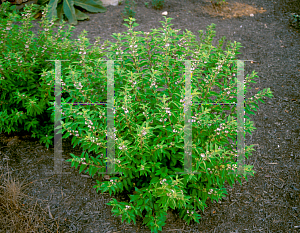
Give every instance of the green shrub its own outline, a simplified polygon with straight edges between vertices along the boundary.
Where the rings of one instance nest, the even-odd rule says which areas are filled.
[[[21,12],[20,11],[16,9],[16,5],[13,5],[9,2],[5,2],[6,6],[7,5],[9,6],[4,10],[0,11],[0,19],[5,19],[7,18],[9,13],[15,13],[19,15],[20,16],[21,16]]]
[[[106,102],[114,105],[115,109],[109,109],[100,105],[80,105],[62,104],[62,127],[63,139],[72,136],[72,145],[79,145],[86,151],[80,157],[70,154],[73,158],[68,161],[82,172],[100,176],[107,173],[106,166],[107,161],[120,175],[112,173],[110,181],[98,182],[94,187],[99,192],[119,193],[128,190],[130,202],[119,202],[115,199],[106,204],[113,206],[112,212],[116,215],[121,215],[123,220],[136,223],[136,217],[140,216],[152,232],[161,231],[164,226],[168,209],[176,209],[181,217],[188,223],[192,221],[199,222],[200,217],[199,210],[204,211],[207,199],[219,201],[227,193],[224,184],[226,179],[231,186],[237,179],[241,185],[241,179],[253,174],[252,165],[243,166],[244,174],[236,174],[237,166],[235,144],[229,145],[228,139],[236,140],[236,108],[232,108],[230,116],[225,117],[224,110],[231,110],[228,105],[198,105],[194,103],[236,103],[235,88],[237,84],[235,57],[241,44],[228,42],[226,49],[222,50],[224,38],[220,39],[218,48],[212,46],[215,25],[208,26],[208,32],[203,39],[203,31],[199,31],[200,42],[196,42],[195,37],[189,30],[181,36],[167,25],[172,18],[165,18],[164,27],[150,32],[133,32],[132,28],[138,25],[134,23],[124,24],[130,29],[124,35],[112,34],[118,43],[107,42],[112,45],[106,50],[106,42],[102,47],[88,49],[89,43],[85,37],[86,31],[80,34],[79,42],[72,47],[69,40],[59,43],[50,36],[49,26],[45,26],[46,30],[41,38],[52,49],[47,57],[36,44],[22,45],[7,42],[14,36],[19,40],[20,36],[27,33],[12,30],[4,31],[12,22],[8,20],[1,21],[3,28],[0,32],[4,39],[0,44],[2,50],[4,42],[11,49],[1,54],[1,74],[5,79],[0,79],[1,91],[11,87],[10,98],[0,98],[16,106],[14,112],[8,112],[11,106],[1,109],[1,118],[8,120],[1,123],[1,131],[11,124],[19,126],[15,121],[24,120],[26,124],[36,125],[31,130],[33,134],[44,133],[41,137],[48,145],[52,143],[48,136],[53,134],[53,128],[55,112],[53,91],[55,76],[55,67],[48,68],[44,60],[70,60],[69,66],[61,71],[62,93],[61,103],[79,102],[86,103]],[[245,111],[249,114],[254,114],[251,110],[257,111],[257,102],[266,96],[273,97],[272,93],[268,87],[245,101]],[[191,171],[186,171],[186,126],[192,129],[192,144],[188,149],[192,152]],[[106,98],[112,87],[107,87],[109,73],[107,68],[111,63],[104,60],[115,60],[113,75],[115,81],[114,100]],[[51,121],[47,130],[40,130],[41,120],[31,123],[34,113],[41,114],[46,112]],[[191,100],[185,99],[186,77],[191,77]],[[255,129],[249,117],[245,115],[245,132],[250,133]],[[111,142],[115,142],[115,160],[102,156],[111,151]],[[258,76],[254,72],[245,79],[245,94],[249,82],[255,83],[252,79]],[[191,63],[181,61],[190,56],[197,62],[192,64],[192,75],[188,76]],[[193,103],[190,108],[192,117],[188,119],[184,103],[191,103],[192,99]],[[113,133],[107,123],[112,120],[112,112],[116,117]],[[18,112],[22,107],[27,109],[26,118],[18,116]],[[27,91],[16,82],[16,76],[27,85]],[[252,145],[245,148],[246,158],[254,150]],[[212,92],[210,88],[216,85],[221,89],[220,93]],[[10,52],[17,54],[16,47],[20,55],[16,61]],[[98,154],[96,158],[87,154],[92,151]],[[160,92],[156,90],[166,84],[166,89]],[[25,29],[30,18],[25,18]],[[29,59],[35,54],[39,55],[33,60]],[[38,70],[29,73],[31,67]],[[217,97],[214,102],[209,97]],[[141,33],[146,37],[137,37]],[[8,55],[13,58],[8,62]],[[22,100],[23,94],[27,101]],[[42,74],[37,77],[32,74]]]
[[[290,18],[290,25],[296,28],[297,29],[299,29],[300,27],[300,15],[298,15],[295,13],[291,13]]]
[[[46,109],[50,106],[49,100],[53,100],[54,91],[52,87],[48,86],[42,88],[41,81],[41,73],[53,66],[54,62],[50,62],[45,60],[78,60],[79,57],[77,44],[69,40],[71,35],[70,30],[73,26],[69,26],[69,30],[65,33],[62,29],[64,22],[60,24],[57,35],[53,36],[53,30],[54,24],[43,17],[41,23],[44,28],[43,32],[39,34],[38,38],[34,38],[34,34],[28,30],[33,25],[30,21],[34,20],[32,12],[35,8],[33,5],[25,6],[22,21],[16,11],[12,12],[8,10],[11,4],[5,1],[0,9],[0,26],[0,102],[0,133],[5,132],[32,132],[32,137],[40,139],[40,143],[44,144],[48,148],[53,145],[54,125],[54,118],[50,119],[52,112]],[[13,22],[22,22],[23,26],[12,25]],[[95,56],[102,56],[95,51]],[[64,36],[67,39],[63,40]]]
[[[212,0],[211,3],[216,5],[221,6],[226,3],[226,0]]]
[[[147,8],[148,8],[148,6],[149,2],[146,2],[144,3]]]
[[[136,13],[135,11],[136,3],[134,0],[125,0],[125,5],[124,10],[121,15],[123,19],[128,19],[130,17],[134,17]]]
[[[244,165],[244,174],[230,173],[237,170],[237,166],[235,145],[228,145],[228,138],[236,140],[236,109],[232,108],[230,116],[225,117],[223,110],[230,110],[227,105],[191,105],[192,130],[192,171],[197,173],[177,174],[185,169],[184,129],[188,122],[184,115],[185,77],[181,75],[187,71],[182,61],[188,56],[198,61],[192,67],[192,91],[193,102],[210,103],[232,103],[237,101],[234,90],[237,84],[235,75],[236,65],[234,60],[241,43],[227,43],[226,51],[222,51],[223,37],[217,48],[212,46],[215,25],[208,26],[207,36],[202,39],[203,31],[199,31],[201,42],[195,42],[195,36],[189,32],[179,35],[167,25],[171,19],[167,17],[163,28],[156,29],[151,32],[133,32],[132,28],[139,25],[130,21],[129,31],[123,35],[113,34],[118,43],[113,43],[106,54],[107,59],[94,60],[83,54],[81,62],[73,62],[62,79],[63,91],[69,92],[70,98],[62,98],[62,103],[80,102],[85,103],[114,103],[114,110],[100,105],[73,106],[68,104],[63,105],[62,130],[63,138],[72,137],[72,145],[80,144],[84,151],[80,157],[71,154],[72,159],[66,160],[82,172],[89,173],[92,177],[104,175],[107,171],[106,163],[119,174],[112,173],[109,181],[98,182],[94,187],[97,191],[113,193],[129,192],[130,202],[118,202],[115,198],[107,204],[113,206],[112,212],[117,216],[121,215],[123,220],[136,223],[136,217],[140,216],[153,233],[161,231],[164,226],[168,209],[177,209],[179,216],[189,223],[200,219],[199,210],[204,210],[207,198],[218,201],[227,193],[223,183],[227,180],[231,186],[237,179],[240,184],[243,177],[247,180],[247,175],[253,175],[252,165]],[[245,113],[255,114],[251,110],[257,111],[257,104],[264,96],[273,97],[269,88],[245,101]],[[114,60],[113,75],[115,81],[114,100],[106,98],[109,92],[107,88],[108,76],[106,60]],[[245,132],[251,133],[255,129],[248,116],[245,116]],[[54,85],[54,71],[45,73],[46,84]],[[257,77],[255,71],[245,79],[245,89],[248,82],[256,83],[250,79]],[[109,157],[110,146],[115,141],[115,158]],[[245,156],[248,157],[254,149],[253,145],[245,147]],[[209,91],[214,84],[220,87],[221,93]],[[113,118],[113,113],[115,117],[114,130],[107,125]],[[168,88],[160,92],[156,90],[166,84]],[[89,156],[90,151],[96,152],[97,157]],[[214,102],[208,98],[213,96],[218,97]],[[93,87],[86,85],[92,79]],[[80,37],[81,42],[85,41],[85,37]],[[136,37],[141,33],[146,37]],[[48,109],[54,110],[54,105]],[[113,138],[109,142],[106,138]]]

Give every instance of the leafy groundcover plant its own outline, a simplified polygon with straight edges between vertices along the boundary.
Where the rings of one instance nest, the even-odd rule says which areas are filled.
[[[154,9],[162,9],[164,5],[165,1],[164,3],[164,0],[152,0],[152,5]]]
[[[125,19],[126,19],[130,17],[134,17],[136,13],[135,10],[136,6],[136,2],[133,0],[126,0],[125,3],[124,11],[121,14],[122,17],[125,22],[124,18]]]
[[[192,171],[199,173],[177,174],[184,171],[184,131],[185,67],[183,60],[188,56],[197,61],[192,66],[192,98],[199,103],[232,103],[238,101],[235,96],[236,82],[235,72],[236,66],[235,57],[240,44],[228,42],[225,51],[222,50],[224,36],[217,47],[212,46],[215,25],[208,26],[207,36],[203,38],[203,31],[199,31],[201,42],[195,42],[195,36],[190,32],[179,35],[167,25],[171,18],[165,18],[166,22],[161,21],[164,26],[151,32],[135,32],[131,29],[137,25],[131,17],[129,25],[123,24],[130,29],[124,34],[112,34],[119,41],[111,44],[106,53],[107,59],[92,60],[86,53],[87,39],[80,36],[82,61],[73,63],[61,78],[62,90],[68,93],[69,97],[60,99],[62,103],[108,103],[107,94],[108,70],[106,62],[113,59],[114,95],[114,109],[111,109],[115,116],[113,141],[115,142],[115,156],[113,161],[106,158],[108,146],[108,109],[101,105],[82,105],[62,104],[62,129],[63,139],[71,136],[73,145],[81,144],[84,151],[79,157],[71,153],[72,159],[66,160],[82,172],[89,173],[93,178],[95,174],[102,177],[106,172],[106,162],[113,164],[116,173],[110,174],[110,181],[97,181],[96,191],[115,193],[126,191],[130,193],[128,202],[119,202],[115,199],[106,204],[113,206],[112,212],[117,216],[122,216],[122,221],[135,222],[138,215],[153,233],[161,231],[164,226],[168,209],[177,209],[181,218],[188,222],[193,221],[199,222],[200,216],[199,212],[205,208],[207,199],[219,201],[227,193],[223,183],[227,180],[231,186],[236,178],[241,184],[241,179],[254,174],[252,165],[245,165],[245,173],[240,175],[233,173],[237,168],[235,145],[228,145],[228,138],[235,140],[237,126],[235,108],[231,109],[231,115],[225,118],[223,110],[230,110],[230,106],[192,104]],[[246,113],[255,114],[249,110],[255,109],[264,96],[273,97],[269,88],[260,92],[246,101]],[[48,85],[53,86],[55,78],[53,70],[45,73],[44,77]],[[255,129],[249,117],[245,116],[245,131],[251,133]],[[253,145],[245,147],[245,156],[248,157],[254,149]],[[254,71],[245,81],[245,88],[256,76]],[[212,92],[211,87],[215,85],[220,86],[220,93]],[[158,91],[163,85],[168,86],[162,91]],[[95,152],[96,157],[90,155],[91,150]],[[213,102],[209,97],[217,97]],[[50,109],[54,112],[54,104]]]
[[[291,13],[290,18],[290,25],[291,25],[298,29],[299,27],[300,29],[300,15],[298,15],[295,13]]]
[[[76,42],[72,42],[68,39],[73,35],[69,31],[74,26],[69,26],[68,32],[62,31],[65,21],[60,24],[57,35],[53,35],[54,20],[50,22],[46,19],[47,7],[46,5],[41,24],[43,30],[36,39],[33,33],[28,29],[32,27],[33,11],[37,7],[33,5],[25,6],[22,19],[16,10],[15,6],[11,6],[10,2],[4,2],[0,10],[0,112],[0,132],[32,132],[32,137],[40,139],[40,143],[44,144],[47,148],[53,144],[54,126],[53,128],[54,121],[51,117],[51,112],[46,109],[50,107],[50,97],[54,95],[53,87],[47,86],[41,87],[40,79],[42,71],[49,67],[53,67],[54,62],[50,62],[45,60],[77,60],[80,58],[79,47]],[[101,57],[100,53],[91,49],[91,57]],[[12,25],[13,22],[22,22],[22,26],[16,25]],[[51,89],[51,95],[47,92]],[[95,44],[100,42],[96,40]]]

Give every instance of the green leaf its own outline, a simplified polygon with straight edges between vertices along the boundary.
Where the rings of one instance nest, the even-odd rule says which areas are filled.
[[[99,164],[99,163],[98,159],[93,157],[92,155],[91,158],[92,162],[93,161],[95,165]]]
[[[127,183],[131,186],[132,186],[131,179],[129,178],[127,178]]]
[[[63,3],[63,7],[64,13],[68,19],[69,23],[73,25],[77,25],[78,22],[77,21],[74,5],[74,1],[72,0],[64,0]]]
[[[255,115],[255,113],[249,110],[245,110],[246,113],[250,114]]]
[[[47,4],[49,1],[50,0],[38,0],[37,3],[39,5],[43,5],[43,6]],[[59,3],[59,2],[58,1],[58,3]]]
[[[107,10],[103,5],[102,1],[100,0],[74,0],[74,5],[78,6],[88,11],[88,12],[99,13],[103,13],[107,11]]]
[[[58,22],[55,23],[57,24],[64,21],[64,15],[63,8],[63,4],[59,4],[57,8],[57,12]],[[64,101],[67,102],[69,101]]]
[[[137,204],[139,205],[143,205],[144,201],[143,199],[138,199]]]
[[[87,142],[84,142],[83,147],[82,145],[83,150],[86,150],[90,148],[90,144],[89,146]]]
[[[136,23],[134,23],[132,27],[135,27],[140,25]]]
[[[74,144],[74,141],[77,139],[75,138],[77,137],[73,136],[71,143]]]
[[[82,21],[90,18],[89,17],[89,16],[79,10],[75,8],[75,11],[76,19]]]
[[[87,166],[86,164],[81,164],[79,171],[80,174]]]
[[[78,138],[77,137],[73,146],[74,149],[78,143],[79,145],[79,143],[81,139]]]
[[[257,108],[259,108],[257,104],[256,103],[252,103],[252,105],[253,105]],[[257,111],[256,108],[255,110]]]
[[[64,127],[67,128],[68,128],[68,125],[69,127],[72,123],[73,125],[73,122],[69,122],[65,123]]]
[[[90,152],[97,148],[99,146],[95,144],[93,146],[89,148],[88,152]]]
[[[252,108],[255,112],[256,111],[258,110],[256,108],[252,106]]]
[[[67,131],[63,136],[62,138],[66,138],[70,136],[71,135],[70,132]],[[59,132],[58,131],[58,133],[59,133]]]
[[[130,191],[128,186],[127,183],[126,179],[124,179],[123,182],[123,184],[126,189],[126,190]]]
[[[114,193],[115,195],[115,189],[112,185],[111,189]]]
[[[57,19],[57,10],[56,10],[57,8],[58,0],[50,0],[49,4],[48,5],[48,10],[46,18],[47,18],[49,22],[54,18],[52,17],[56,17]]]
[[[75,161],[74,162],[76,170],[79,165],[79,162]]]

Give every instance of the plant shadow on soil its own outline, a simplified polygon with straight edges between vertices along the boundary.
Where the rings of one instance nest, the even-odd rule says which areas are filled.
[[[139,25],[134,31],[149,31],[163,26],[159,21],[164,21],[161,13],[166,10],[172,19],[172,29],[190,30],[198,37],[197,30],[206,30],[206,26],[212,23],[216,24],[216,37],[212,42],[216,47],[216,41],[225,36],[228,40],[241,42],[243,46],[240,51],[239,59],[256,61],[252,63],[245,63],[245,75],[255,70],[260,78],[249,85],[252,89],[245,95],[246,99],[254,95],[257,91],[270,87],[274,97],[265,99],[265,104],[259,103],[259,108],[255,115],[250,117],[256,128],[252,135],[246,134],[245,145],[255,145],[253,154],[246,160],[246,164],[252,164],[257,173],[247,181],[243,180],[242,186],[237,182],[232,186],[225,184],[228,194],[220,203],[207,201],[207,207],[201,214],[200,223],[185,224],[174,211],[169,211],[167,220],[162,232],[296,232],[300,229],[299,212],[300,183],[299,178],[299,107],[300,99],[299,90],[300,82],[299,43],[300,39],[299,31],[289,25],[289,13],[300,13],[299,1],[241,0],[231,1],[222,8],[212,5],[209,1],[184,0],[166,0],[163,9],[159,11],[145,7],[144,1],[138,2],[135,19]],[[78,169],[71,168],[70,163],[63,163],[63,172],[71,172],[61,176],[45,174],[53,170],[54,148],[47,149],[25,133],[0,134],[0,168],[1,172],[0,205],[0,232],[151,232],[148,228],[142,225],[142,219],[138,219],[137,225],[122,223],[121,218],[112,215],[110,206],[106,205],[114,196],[118,201],[126,201],[128,193],[113,195],[97,193],[93,187],[96,183],[95,179],[84,173],[79,174]],[[109,6],[106,13],[88,13],[90,20],[80,21],[73,32],[71,39],[76,39],[83,30],[87,30],[91,45],[99,35],[104,40],[117,41],[111,37],[112,33],[119,33],[127,31],[120,15],[124,5]],[[79,146],[73,147],[70,139],[63,139],[63,159],[70,159],[70,152],[78,156],[83,152]],[[31,29],[36,35],[39,31],[38,18]]]

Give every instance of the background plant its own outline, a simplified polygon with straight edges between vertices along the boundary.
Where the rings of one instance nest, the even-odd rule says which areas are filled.
[[[200,219],[199,210],[204,210],[208,198],[218,201],[227,193],[224,187],[225,179],[231,186],[236,178],[241,185],[241,179],[253,174],[252,165],[245,165],[245,175],[228,174],[237,167],[235,144],[228,146],[228,139],[236,139],[236,109],[232,108],[230,116],[225,118],[224,110],[229,110],[227,106],[213,105],[192,105],[193,139],[193,170],[202,174],[175,174],[183,171],[184,157],[184,142],[183,138],[184,116],[183,111],[185,79],[183,75],[185,66],[183,62],[178,62],[189,55],[200,62],[192,65],[192,90],[193,102],[212,102],[208,97],[217,96],[216,102],[236,102],[234,95],[236,84],[235,71],[236,65],[233,61],[241,44],[228,42],[225,52],[222,48],[225,37],[220,40],[217,49],[211,45],[214,35],[214,24],[208,27],[206,37],[202,39],[203,31],[199,31],[201,42],[195,42],[195,36],[188,31],[182,35],[177,35],[178,31],[171,30],[167,24],[170,19],[165,20],[163,29],[156,29],[151,32],[133,32],[132,28],[139,24],[132,24],[133,19],[126,25],[129,29],[122,38],[120,33],[112,35],[119,42],[111,44],[105,60],[123,59],[123,62],[115,62],[114,70],[115,88],[115,137],[116,149],[115,168],[121,175],[111,175],[110,181],[98,182],[94,187],[97,191],[113,193],[128,191],[130,202],[118,202],[115,198],[107,204],[113,206],[112,212],[128,222],[136,222],[136,216],[140,216],[152,232],[158,232],[164,226],[168,208],[177,209],[179,216],[189,223]],[[72,145],[80,144],[84,151],[80,157],[70,154],[74,159],[67,160],[81,172],[89,173],[92,177],[106,171],[106,146],[107,140],[106,109],[98,105],[90,105],[80,106],[64,105],[62,123],[63,138],[72,137]],[[69,93],[70,97],[62,98],[62,102],[106,102],[107,89],[106,84],[107,71],[105,62],[92,60],[89,56],[82,54],[80,62],[73,62],[62,79],[63,90]],[[249,114],[254,114],[251,110],[257,111],[257,104],[265,96],[272,97],[272,93],[268,87],[246,101],[245,111]],[[43,74],[47,84],[54,85],[54,69]],[[245,131],[251,133],[255,129],[251,121],[245,119]],[[252,79],[258,76],[253,72],[245,81],[245,93],[247,93],[247,82],[256,83]],[[254,149],[253,145],[245,147],[245,156],[248,157]],[[214,84],[220,87],[221,93],[209,91]],[[161,93],[156,90],[167,83],[168,88]],[[96,157],[89,155],[91,151],[95,151]],[[85,38],[81,36],[80,41],[85,44]],[[141,33],[146,37],[136,37]],[[162,50],[162,54],[152,52]],[[142,66],[147,67],[140,73]],[[100,67],[96,72],[93,67]],[[90,86],[86,82],[95,84]],[[50,110],[55,110],[53,105]],[[85,93],[91,93],[90,97]]]
[[[154,9],[158,9],[161,10],[163,8],[164,4],[164,0],[152,0],[152,7],[153,5]]]
[[[46,16],[49,21],[54,17],[59,18],[55,22],[57,26],[57,21],[62,21],[66,20],[72,25],[78,25],[78,20],[81,21],[89,19],[89,16],[82,12],[80,8],[82,8],[89,12],[98,13],[103,13],[107,11],[107,10],[103,5],[101,0],[45,0],[37,0],[37,9],[34,11],[34,15],[42,11],[43,7],[48,6],[50,7]]]
[[[133,0],[125,0],[125,5],[124,10],[121,14],[124,20],[125,19],[126,19],[130,17],[134,17],[136,13],[135,10],[136,6],[136,2]]]
[[[45,89],[41,87],[41,75],[43,71],[53,66],[53,62],[48,62],[45,60],[78,60],[80,47],[75,43],[69,40],[71,34],[69,31],[73,27],[69,25],[67,32],[63,31],[64,22],[61,23],[57,34],[53,36],[53,29],[54,25],[53,21],[49,22],[45,17],[47,11],[46,7],[40,25],[44,30],[35,39],[33,33],[28,29],[32,27],[31,21],[35,20],[32,16],[35,9],[35,5],[25,6],[22,20],[16,11],[10,12],[9,8],[11,4],[5,1],[0,9],[1,18],[0,23],[0,85],[0,132],[31,132],[34,138],[39,138],[41,143],[48,147],[53,144],[54,126],[54,118],[51,120],[51,112],[47,109],[50,105],[49,100],[54,94],[53,88],[47,85]],[[12,25],[13,22],[22,22],[23,26]],[[95,56],[102,57],[96,50],[94,52]],[[99,43],[96,40],[95,44]]]
[[[16,5],[12,5],[10,2],[6,2],[7,5],[8,3],[8,7],[7,7],[5,12],[1,11],[0,12],[0,17],[1,19],[5,19],[9,16],[6,16],[10,13],[13,13],[14,12],[19,15],[21,16],[21,14],[20,10],[16,9]]]
[[[221,6],[225,4],[226,2],[226,0],[211,0],[211,3],[214,5]]]
[[[291,16],[290,20],[290,24],[296,28],[298,28],[296,29],[300,28],[300,15],[299,15],[295,13],[291,13],[290,18]]]

